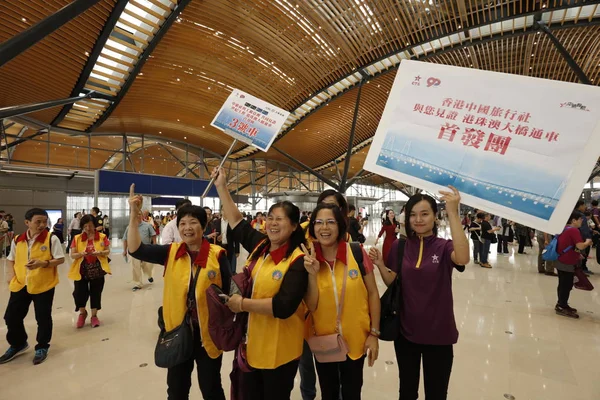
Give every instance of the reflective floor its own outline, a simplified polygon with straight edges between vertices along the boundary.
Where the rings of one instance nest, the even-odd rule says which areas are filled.
[[[597,291],[587,292],[573,290],[570,303],[580,311],[581,320],[572,320],[554,314],[557,278],[537,274],[537,250],[527,248],[528,255],[516,255],[516,249],[512,246],[510,256],[497,256],[493,248],[490,259],[495,268],[488,270],[470,264],[465,272],[454,274],[455,313],[460,333],[459,343],[455,346],[455,358],[448,399],[458,400],[469,399],[493,400],[513,397],[518,400],[600,400],[599,362],[600,358],[600,300]],[[40,366],[32,366],[33,350],[0,367],[0,400],[62,399],[71,400],[166,399],[166,371],[153,366],[153,351],[158,331],[156,324],[156,311],[162,300],[162,267],[156,266],[156,282],[135,293],[131,292],[131,269],[124,261],[117,247],[112,259],[113,275],[107,278],[103,296],[103,308],[99,315],[103,326],[95,328],[74,329],[76,315],[71,294],[73,285],[65,276],[70,260],[61,267],[61,282],[57,288],[54,306],[54,334],[48,360]],[[372,369],[365,366],[363,400],[397,400],[398,380],[392,343],[380,342],[380,358]],[[36,325],[32,307],[25,323],[32,347],[35,343]],[[224,358],[222,373],[226,394],[229,389],[228,375],[233,355],[229,352]],[[0,311],[4,312],[9,295],[4,277],[0,286]],[[8,348],[5,339],[6,329],[3,319],[0,323],[0,352]],[[590,280],[600,288],[600,267],[591,259],[588,265],[599,274]],[[190,399],[202,399],[198,387],[194,382]],[[298,378],[292,398],[301,400]],[[0,272],[5,273],[2,259]],[[374,242],[371,232],[369,243]]]

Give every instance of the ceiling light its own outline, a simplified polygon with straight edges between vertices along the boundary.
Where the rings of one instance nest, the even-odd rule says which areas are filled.
[[[205,127],[206,126],[202,126],[203,130]]]
[[[27,22],[27,19],[23,17],[22,19],[21,17],[22,22]]]
[[[180,122],[180,119],[177,119],[177,122]]]
[[[84,56],[89,56],[89,52],[86,51],[84,54],[86,55]]]
[[[140,71],[139,76],[143,76],[143,72],[142,74]]]
[[[179,82],[180,80],[180,78],[175,79]]]
[[[184,136],[184,140],[187,140],[187,137]]]
[[[159,131],[159,134],[162,134],[162,131]]]

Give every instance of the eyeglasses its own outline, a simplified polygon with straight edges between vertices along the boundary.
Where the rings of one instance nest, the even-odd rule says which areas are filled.
[[[330,219],[326,220],[316,219],[314,222],[314,227],[318,226],[320,227],[329,225],[336,226],[337,226],[337,221],[334,219]]]

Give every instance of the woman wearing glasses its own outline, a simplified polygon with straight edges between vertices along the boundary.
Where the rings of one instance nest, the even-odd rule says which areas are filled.
[[[347,344],[348,352],[345,361],[322,363],[317,360],[316,365],[323,400],[339,400],[340,386],[343,400],[360,400],[363,381],[363,368],[366,354],[369,366],[373,365],[378,356],[378,345],[380,310],[379,294],[373,272],[374,266],[360,244],[351,245],[344,240],[347,228],[346,219],[339,207],[331,204],[320,203],[312,214],[309,228],[311,236],[316,239],[310,243],[310,251],[303,247],[305,254],[304,265],[309,275],[309,283],[305,301],[312,315],[312,326],[308,328],[317,336],[339,333]]]

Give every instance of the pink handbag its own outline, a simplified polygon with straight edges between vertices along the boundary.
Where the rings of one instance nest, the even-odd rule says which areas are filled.
[[[344,272],[344,277],[340,303],[339,301],[337,312],[336,329],[336,333],[327,335],[315,336],[309,337],[307,340],[310,348],[318,362],[322,363],[341,362],[346,361],[348,352],[348,347],[346,341],[340,333],[341,323],[341,318],[345,296],[348,268],[346,265]],[[314,322],[313,324],[313,331],[314,329]]]

